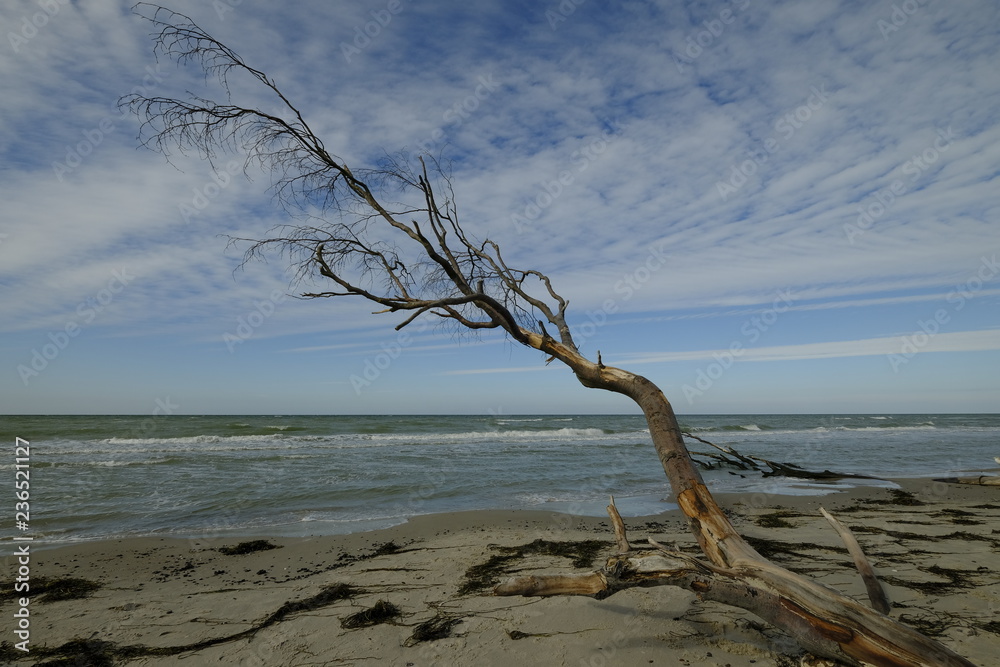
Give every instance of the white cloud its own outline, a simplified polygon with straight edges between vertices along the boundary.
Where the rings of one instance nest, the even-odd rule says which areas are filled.
[[[997,329],[960,332],[945,332],[928,335],[918,328],[903,335],[844,341],[829,341],[813,343],[740,349],[739,360],[765,362],[840,358],[879,355],[912,355],[921,353],[972,352],[1000,350],[1000,333]],[[627,355],[620,363],[634,365],[640,364],[714,360],[720,355],[731,354],[727,349]]]
[[[852,357],[900,355],[907,359],[913,358],[916,354],[954,352],[976,352],[1000,350],[1000,329],[961,332],[942,332],[929,336],[919,328],[904,335],[863,339],[761,347],[738,347],[736,357],[741,361],[767,362],[846,358]],[[714,361],[720,358],[734,356],[731,348],[722,349],[635,353],[622,355],[618,358],[606,360],[606,363],[632,368],[639,365],[684,362]],[[534,372],[546,370],[547,365],[466,369],[445,372],[444,375],[466,375]]]
[[[975,273],[981,257],[999,251],[1000,78],[995,75],[999,8],[994,2],[929,3],[887,38],[878,30],[890,7],[881,4],[802,0],[775,3],[734,3],[736,19],[692,57],[684,51],[722,7],[693,3],[633,3],[613,8],[587,2],[553,30],[545,17],[546,4],[410,2],[348,62],[343,48],[385,3],[300,2],[288,5],[246,0],[220,14],[216,3],[171,2],[276,79],[335,153],[358,165],[441,134],[433,146],[452,158],[459,210],[470,233],[499,240],[511,264],[548,271],[580,315],[612,298],[618,308],[614,323],[707,321],[767,302],[777,290],[796,290],[795,312],[900,306],[939,297]],[[115,99],[140,85],[161,94],[221,93],[195,71],[153,59],[146,25],[120,0],[69,3],[16,52],[8,43],[0,51],[0,71],[10,92],[0,100],[0,151],[4,157],[0,249],[0,333],[44,332],[61,324],[123,265],[141,275],[103,321],[123,337],[165,332],[196,345],[210,341],[273,289],[289,287],[280,257],[233,276],[239,254],[224,254],[226,233],[255,236],[284,218],[270,199],[266,175],[234,178],[193,223],[186,224],[177,208],[210,182],[210,171],[197,155],[173,155],[174,168],[149,151],[135,150],[136,121],[116,115]],[[324,306],[289,301],[261,337],[295,337],[281,348],[320,352],[392,335],[364,304],[342,301]],[[664,242],[671,261],[626,300],[616,286],[645,263],[650,247]],[[836,353],[880,348],[887,328],[882,323],[825,349]],[[61,181],[52,169],[103,124],[114,124]],[[903,189],[867,228],[849,234],[860,213],[897,181]],[[233,79],[234,101],[272,109],[276,103],[243,79]],[[784,354],[819,354],[822,337],[805,325]],[[0,10],[6,26],[39,10],[32,0],[14,0]],[[517,228],[511,217],[548,194],[550,201],[526,227]],[[924,166],[914,164],[949,127],[955,138]],[[941,333],[934,344],[974,344],[955,333]],[[565,172],[572,177],[554,198],[545,188]],[[988,304],[997,286],[985,285],[977,304]],[[483,76],[499,85],[476,99]],[[997,325],[986,313],[975,326]],[[723,199],[720,182],[734,187]]]

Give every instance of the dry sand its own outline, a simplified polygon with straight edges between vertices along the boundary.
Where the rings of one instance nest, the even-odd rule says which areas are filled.
[[[253,539],[134,539],[85,543],[31,553],[30,652],[12,664],[34,665],[91,652],[89,661],[51,664],[310,666],[319,665],[508,666],[715,665],[741,666],[799,665],[796,647],[781,633],[743,611],[701,601],[687,591],[665,587],[628,590],[601,601],[583,597],[507,598],[490,596],[488,587],[470,591],[469,569],[492,562],[499,577],[522,573],[586,571],[600,566],[613,547],[609,521],[541,512],[490,511],[424,516],[392,529],[350,535],[268,540],[281,548],[228,556],[219,549]],[[1000,665],[1000,562],[1000,489],[938,484],[925,480],[900,480],[903,492],[870,487],[824,496],[719,496],[740,531],[772,559],[864,600],[864,588],[835,532],[817,512],[821,504],[853,529],[887,587],[893,606],[891,614],[940,640],[978,665]],[[633,544],[648,537],[697,551],[680,515],[669,513],[626,521]],[[82,598],[46,602],[40,584],[68,577],[93,581],[101,586]],[[379,624],[350,628],[352,616],[377,607],[382,600],[395,606],[402,615]],[[16,641],[13,624],[18,605],[8,594],[1,606],[4,642]],[[419,626],[434,619],[444,637],[420,641],[413,638]],[[7,583],[13,579],[17,559],[5,558]],[[574,558],[589,559],[597,550],[591,566],[574,567]],[[540,541],[532,549],[509,549]]]

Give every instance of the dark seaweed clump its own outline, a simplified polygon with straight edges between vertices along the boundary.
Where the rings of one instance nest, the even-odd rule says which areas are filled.
[[[45,577],[39,576],[31,578],[30,585],[30,596],[33,600],[37,597],[39,602],[47,603],[59,601],[85,598],[95,591],[101,588],[101,584],[86,579],[70,577]],[[3,587],[3,592],[0,596],[0,602],[25,597],[25,593],[16,591],[13,582]]]
[[[256,629],[260,629],[281,621],[291,614],[323,608],[337,601],[354,597],[362,591],[348,584],[336,583],[322,589],[319,593],[309,598],[302,600],[287,602],[263,621]]]
[[[872,499],[860,500],[859,502],[870,505],[888,505],[911,506],[921,506],[927,504],[915,497],[913,493],[900,489],[889,489],[890,498],[886,499]]]
[[[337,601],[350,598],[364,591],[345,584],[337,583],[326,587],[317,594],[302,600],[287,602],[263,621],[246,630],[230,635],[208,639],[189,644],[163,647],[154,647],[143,645],[122,645],[94,638],[88,639],[77,638],[56,647],[41,646],[32,648],[32,655],[39,659],[52,658],[43,662],[37,663],[35,667],[112,667],[124,661],[153,656],[173,656],[251,637],[259,630],[282,621],[291,614],[323,608]],[[24,654],[13,647],[11,642],[5,641],[0,644],[0,661],[9,662],[24,658]]]
[[[762,514],[754,519],[758,526],[766,528],[792,528],[796,526],[785,519],[791,518],[802,517],[802,513],[784,510],[776,510],[768,514]]]
[[[410,637],[403,644],[407,646],[412,646],[421,642],[438,640],[450,636],[452,627],[462,622],[462,618],[439,614],[434,617],[417,625]]]
[[[266,540],[254,540],[239,543],[235,546],[223,546],[217,550],[224,555],[242,555],[279,548],[281,546],[273,544]]]
[[[345,629],[354,629],[372,626],[388,622],[402,615],[401,611],[396,605],[384,600],[379,600],[370,608],[351,615],[341,620],[341,627]]]

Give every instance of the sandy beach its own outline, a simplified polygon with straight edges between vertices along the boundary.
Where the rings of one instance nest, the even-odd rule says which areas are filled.
[[[530,511],[477,511],[417,517],[404,525],[373,532],[309,538],[233,537],[196,539],[146,538],[91,542],[31,552],[30,653],[15,650],[14,615],[21,606],[11,592],[18,565],[9,544],[5,561],[3,657],[18,665],[330,665],[712,665],[736,667],[799,664],[798,649],[781,633],[743,611],[701,601],[687,591],[665,587],[629,590],[600,601],[584,597],[510,598],[491,596],[492,584],[520,573],[589,571],[600,567],[614,548],[609,521]],[[739,530],[773,560],[864,600],[864,588],[841,542],[817,509],[824,506],[853,529],[888,590],[894,616],[935,637],[976,664],[994,665],[1000,652],[1000,578],[996,567],[1000,550],[1000,499],[996,488],[947,485],[926,480],[899,480],[900,489],[864,487],[825,496],[720,495]],[[655,516],[625,519],[633,544],[650,537],[695,553],[696,547],[679,514],[670,512]]]

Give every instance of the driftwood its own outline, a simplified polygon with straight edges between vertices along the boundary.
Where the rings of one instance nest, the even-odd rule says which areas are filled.
[[[762,473],[762,477],[781,476],[805,479],[832,480],[848,478],[877,479],[881,478],[858,474],[834,472],[826,470],[820,472],[807,470],[794,464],[778,462],[758,457],[744,455],[729,446],[722,446],[687,432],[682,432],[683,436],[713,447],[723,453],[719,454],[707,452],[692,452],[693,455],[708,457],[717,461],[721,464],[738,468],[742,470],[751,470]],[[703,468],[714,469],[713,465],[695,459]],[[769,470],[762,468],[760,463],[768,466]]]
[[[948,483],[973,485],[992,486],[1000,486],[1000,476],[984,475],[977,476],[954,478],[946,478],[936,479],[933,481]]]
[[[823,479],[828,480],[849,478],[864,479],[882,479],[876,477],[859,474],[832,472],[828,470],[817,472],[803,469],[793,464],[786,464],[752,456],[755,460],[760,461],[770,467],[771,471],[762,471],[764,477],[775,476],[779,475],[782,476],[806,479]]]
[[[873,608],[884,614],[888,614],[890,610],[889,600],[870,563],[853,534],[845,525],[821,507],[820,512],[834,528],[838,533],[848,549],[863,580]]]
[[[612,522],[619,554],[624,554],[630,552],[632,548],[627,538],[624,523],[614,503],[614,498],[612,495],[607,510]]]
[[[849,665],[924,666],[968,666],[972,664],[943,646],[887,617],[888,601],[871,567],[849,529],[825,511],[821,510],[847,544],[864,579],[873,605],[882,612],[877,613],[843,596],[831,588],[793,574],[775,565],[753,552],[729,567],[721,567],[668,548],[650,539],[651,549],[633,549],[610,556],[601,570],[580,574],[534,575],[513,578],[494,587],[494,594],[504,596],[582,595],[602,599],[627,588],[668,585],[690,590],[701,598],[745,609],[792,634],[804,648],[818,655],[833,657]],[[612,499],[608,509],[619,547],[628,544],[624,525]]]

